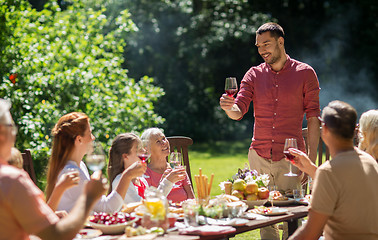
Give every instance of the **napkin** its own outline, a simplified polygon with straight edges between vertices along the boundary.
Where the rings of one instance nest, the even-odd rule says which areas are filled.
[[[230,226],[219,226],[203,225],[205,226],[201,226],[195,227],[191,226],[187,228],[183,229],[179,229],[179,233],[181,234],[192,235],[202,235],[200,236],[212,235],[225,234],[232,233],[236,231],[236,229]]]

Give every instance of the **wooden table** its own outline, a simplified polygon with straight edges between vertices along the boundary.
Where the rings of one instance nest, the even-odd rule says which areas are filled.
[[[239,234],[268,226],[282,222],[288,222],[288,232],[289,236],[295,232],[298,227],[298,219],[308,216],[308,206],[300,205],[301,206],[296,206],[284,206],[283,208],[288,209],[288,213],[283,215],[275,216],[270,216],[265,219],[259,220],[250,220],[246,225],[242,226],[235,226],[236,232],[231,233],[227,234],[221,234],[204,236],[192,235],[179,235],[178,231],[171,232],[162,236],[157,237],[153,239],[160,240],[174,240],[178,239],[183,240],[211,240],[228,239],[234,237]],[[123,235],[111,239],[128,239]]]

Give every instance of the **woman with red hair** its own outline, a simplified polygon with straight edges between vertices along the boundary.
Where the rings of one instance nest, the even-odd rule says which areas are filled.
[[[46,198],[49,199],[59,177],[64,174],[73,170],[78,170],[80,179],[77,186],[72,187],[64,192],[58,205],[57,210],[66,210],[68,213],[74,205],[76,200],[83,190],[84,184],[90,177],[88,170],[85,164],[82,160],[84,156],[92,145],[95,138],[92,134],[88,116],[84,113],[72,112],[61,117],[53,129],[51,134],[54,136],[52,148],[52,153],[49,162],[47,175]],[[111,212],[119,211],[123,205],[123,201],[131,180],[132,179],[143,174],[146,167],[137,162],[122,172],[119,185],[108,196],[104,196],[98,201],[94,207],[94,211]]]

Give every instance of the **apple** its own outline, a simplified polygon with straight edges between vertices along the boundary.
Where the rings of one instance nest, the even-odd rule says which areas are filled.
[[[249,194],[246,196],[246,200],[249,201],[254,201],[258,200],[258,197],[256,193],[252,193],[254,194]]]
[[[233,184],[233,189],[235,190],[244,191],[246,187],[246,184],[244,180],[242,179],[236,179]]]
[[[259,199],[268,199],[269,197],[269,191],[268,189],[264,187],[260,187],[258,190],[258,195]]]
[[[237,197],[241,200],[243,200],[244,199],[244,195],[242,191],[237,190],[233,190],[232,193],[233,196]]]
[[[247,195],[257,193],[258,191],[258,187],[257,183],[253,182],[248,182],[246,185],[245,192]]]

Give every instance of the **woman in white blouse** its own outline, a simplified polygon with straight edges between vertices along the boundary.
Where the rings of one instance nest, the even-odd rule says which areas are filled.
[[[88,116],[83,113],[74,112],[65,115],[59,119],[52,131],[53,138],[52,153],[49,162],[47,175],[46,198],[49,199],[54,188],[58,178],[62,175],[73,170],[78,170],[80,179],[77,186],[72,187],[64,192],[58,205],[57,210],[63,210],[70,211],[78,198],[83,191],[84,183],[90,179],[87,167],[82,160],[95,138],[92,134]],[[103,195],[101,199],[95,205],[93,210],[99,212],[107,212],[112,213],[120,210],[123,204],[123,199],[129,186],[131,179],[144,173],[147,167],[139,163],[136,163],[121,173],[120,184],[107,196]]]

